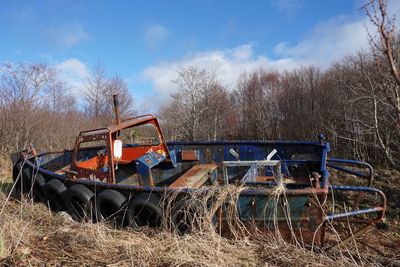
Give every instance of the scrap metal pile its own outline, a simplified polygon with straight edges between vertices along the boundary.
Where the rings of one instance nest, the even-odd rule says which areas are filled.
[[[228,187],[239,187],[240,191],[234,201],[234,213],[246,230],[262,233],[277,230],[287,240],[295,239],[319,247],[324,245],[327,225],[341,220],[358,226],[355,235],[383,220],[386,208],[386,197],[381,191],[372,187],[372,168],[369,164],[358,161],[328,158],[329,144],[321,135],[317,142],[293,141],[229,141],[195,142],[165,142],[157,118],[150,114],[119,121],[117,100],[115,102],[117,118],[115,125],[83,132],[76,138],[74,149],[57,152],[36,153],[34,149],[20,153],[14,159],[14,194],[26,195],[36,201],[45,202],[55,211],[66,211],[76,220],[88,219],[94,221],[112,221],[120,225],[135,228],[143,226],[161,227],[166,218],[166,205],[171,214],[168,218],[181,235],[193,230],[195,217],[205,212],[197,210],[201,207],[210,213],[210,224],[222,235],[230,235],[229,217],[233,210],[227,206],[232,205],[232,198],[216,205],[217,197],[210,197],[210,192],[217,194]],[[368,186],[332,185],[329,181],[330,173],[333,169],[369,181]],[[195,195],[199,199],[208,195],[205,205],[184,205],[192,201]],[[336,193],[345,194],[344,198],[331,200]],[[341,209],[336,205],[340,200],[345,202]]]

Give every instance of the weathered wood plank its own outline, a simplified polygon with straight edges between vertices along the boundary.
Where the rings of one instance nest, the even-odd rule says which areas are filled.
[[[179,187],[196,188],[200,188],[207,180],[210,176],[212,172],[218,168],[219,167],[215,164],[199,164],[194,166],[190,169],[173,183],[169,186],[175,188]]]

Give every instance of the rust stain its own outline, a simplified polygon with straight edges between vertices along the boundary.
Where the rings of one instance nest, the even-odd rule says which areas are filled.
[[[189,161],[194,161],[198,160],[198,157],[195,150],[183,150],[185,151],[181,151],[181,156],[182,160]]]

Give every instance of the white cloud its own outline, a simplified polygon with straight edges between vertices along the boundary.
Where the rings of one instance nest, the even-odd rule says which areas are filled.
[[[72,23],[59,26],[52,26],[46,29],[46,34],[51,41],[59,45],[68,47],[72,47],[80,43],[85,41],[89,39],[89,34],[87,33],[82,25],[77,23]]]
[[[168,31],[166,27],[162,25],[158,24],[154,24],[149,26],[145,29],[145,34],[144,39],[145,37],[145,42],[150,46],[156,46],[163,42],[167,37],[168,35]]]
[[[251,44],[246,44],[230,49],[209,51],[190,54],[183,58],[173,61],[163,62],[147,68],[142,73],[142,77],[152,83],[154,89],[156,90],[156,94],[160,101],[165,100],[176,88],[174,81],[177,77],[178,70],[192,65],[214,71],[221,82],[231,89],[233,89],[240,74],[244,72],[249,72],[263,68],[269,70],[275,70],[280,71],[293,68],[300,65],[289,58],[284,58],[277,60],[271,60],[263,55],[254,56],[253,48]]]
[[[72,93],[77,96],[78,95],[81,88],[86,79],[90,76],[90,72],[86,65],[78,59],[74,58],[71,58],[55,66],[59,71],[60,69],[60,74],[62,79],[68,84],[71,89]]]
[[[301,41],[295,45],[291,45],[284,41],[275,46],[274,51],[279,57],[291,58],[296,61],[300,61],[304,63],[317,65],[324,68],[333,62],[341,58],[345,55],[355,53],[360,50],[368,48],[368,35],[365,27],[369,25],[369,21],[365,18],[357,20],[352,20],[347,17],[336,17],[330,20],[319,24]]]
[[[361,50],[369,50],[368,32],[374,35],[377,29],[372,24],[369,19],[364,13],[364,11],[360,11],[362,16],[358,17],[350,16],[337,16],[316,25],[300,42],[292,45],[285,41],[280,43],[275,46],[274,51],[280,58],[290,58],[297,62],[301,62],[307,64],[313,64],[325,68],[335,61],[340,60],[344,55],[353,54]],[[389,14],[396,14],[400,12],[400,1],[389,1],[388,10]],[[364,5],[366,1],[361,1],[360,7]]]
[[[297,43],[291,44],[284,40],[276,45],[272,52],[277,56],[272,59],[263,54],[255,54],[251,44],[246,44],[229,49],[200,52],[189,54],[179,59],[158,63],[147,68],[142,73],[142,77],[153,85],[155,98],[152,102],[161,103],[167,99],[170,93],[177,89],[173,81],[177,78],[177,70],[193,65],[215,71],[218,78],[229,88],[234,88],[241,73],[259,69],[274,70],[280,71],[293,69],[303,65],[315,65],[325,69],[346,55],[355,53],[363,49],[369,49],[367,27],[372,35],[375,31],[366,15],[360,16],[337,16],[318,24]],[[303,1],[291,1],[284,0],[275,2],[283,8],[298,7],[302,5]],[[388,7],[392,14],[400,13],[400,1],[391,1]]]
[[[250,72],[262,68],[268,70],[275,70],[279,71],[288,70],[304,65],[312,64],[324,68],[328,67],[330,64],[347,54],[354,53],[360,50],[368,48],[368,40],[365,25],[368,25],[368,19],[364,17],[357,19],[342,16],[338,16],[319,24],[306,35],[305,38],[296,44],[292,45],[285,41],[276,45],[273,51],[278,58],[272,59],[262,54],[254,54],[253,48],[251,44],[242,45],[231,49],[208,51],[189,54],[180,59],[159,63],[145,69],[142,74],[144,79],[150,81],[158,96],[162,99],[166,99],[170,93],[177,88],[173,81],[177,78],[177,70],[193,65],[215,71],[218,78],[229,88],[234,88],[240,74],[244,72]]]

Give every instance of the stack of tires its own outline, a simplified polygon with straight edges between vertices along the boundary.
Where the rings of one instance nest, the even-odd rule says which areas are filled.
[[[83,184],[76,183],[68,187],[61,180],[54,178],[46,179],[30,165],[20,161],[14,165],[13,173],[14,181],[14,196],[26,196],[34,201],[46,203],[51,210],[55,212],[66,211],[75,221],[89,221],[94,222],[105,221],[110,222],[120,226],[127,226],[134,228],[145,226],[156,227],[161,226],[164,213],[162,201],[158,195],[150,192],[143,192],[128,198],[123,194],[113,189],[106,189],[95,193]],[[171,214],[171,220],[176,231],[180,234],[184,234],[190,232],[196,223],[196,219],[204,215],[203,205],[186,197],[182,197],[173,203]]]
[[[121,193],[112,189],[108,189],[95,193],[83,184],[74,184],[68,188],[65,185],[61,180],[54,178],[46,180],[43,175],[34,170],[31,166],[22,162],[18,162],[13,168],[14,186],[13,195],[16,197],[25,196],[38,202],[45,202],[54,212],[64,211],[68,212],[75,221],[90,221],[94,222],[103,221],[111,221],[122,226],[129,226],[134,228],[144,226],[159,227],[161,224],[163,213],[160,197],[154,194],[144,192],[128,199]]]

